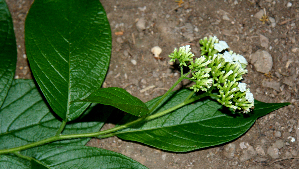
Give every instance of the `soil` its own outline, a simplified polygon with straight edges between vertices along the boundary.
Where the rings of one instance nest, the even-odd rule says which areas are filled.
[[[206,36],[215,36],[227,42],[231,50],[242,55],[249,61],[248,72],[243,82],[247,83],[256,99],[265,102],[291,102],[289,106],[282,108],[257,120],[251,129],[241,137],[229,143],[211,148],[184,153],[175,153],[163,151],[137,143],[124,141],[114,137],[100,140],[92,139],[87,145],[106,149],[121,153],[138,161],[149,168],[169,169],[196,168],[255,168],[299,168],[299,123],[298,118],[299,106],[298,84],[299,66],[299,0],[186,0],[181,4],[173,0],[148,1],[144,0],[100,0],[105,9],[111,26],[113,44],[109,71],[103,87],[120,87],[126,90],[143,101],[148,101],[163,94],[179,77],[179,73],[168,62],[168,56],[174,49],[184,45],[191,45],[192,51],[196,56],[200,55],[198,40]],[[26,15],[33,0],[6,0],[12,14],[18,49],[18,57],[16,78],[31,78],[31,73],[28,66],[24,42],[24,24]],[[259,49],[270,54],[270,61],[256,63],[251,59]],[[161,54],[162,60],[156,60],[151,52],[151,47],[158,46],[163,50]],[[257,64],[267,67],[269,72],[260,72]],[[114,125],[106,124],[105,129]],[[263,15],[269,17],[264,19],[260,20]]]

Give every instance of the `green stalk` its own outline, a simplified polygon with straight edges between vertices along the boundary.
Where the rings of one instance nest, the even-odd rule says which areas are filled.
[[[67,122],[64,120],[63,120],[61,125],[59,129],[56,134],[56,136],[60,135],[61,134],[65,127]]]
[[[149,110],[149,114],[153,112],[165,98],[167,96],[168,96],[171,91],[184,79],[191,73],[189,71],[188,73],[181,75],[181,77],[177,80],[174,84],[161,98],[157,103],[156,101],[156,104]],[[181,74],[182,74],[183,70],[182,66],[181,69]]]
[[[12,153],[19,157],[25,159],[29,161],[33,159],[32,157],[27,156],[23,155],[19,152],[14,152]]]
[[[48,143],[61,140],[71,139],[76,138],[97,137],[101,135],[103,136],[103,138],[109,137],[122,132],[116,133],[114,133],[114,132],[127,128],[131,126],[139,123],[143,121],[148,121],[165,115],[175,110],[193,102],[202,98],[210,95],[212,93],[204,93],[204,94],[194,97],[184,101],[184,102],[175,106],[171,108],[155,114],[150,116],[140,118],[136,120],[120,126],[110,129],[103,131],[91,133],[76,134],[66,135],[56,135],[52,137],[36,142],[25,145],[18,147],[8,149],[0,150],[0,154],[14,153],[20,151],[34,147],[42,145]]]

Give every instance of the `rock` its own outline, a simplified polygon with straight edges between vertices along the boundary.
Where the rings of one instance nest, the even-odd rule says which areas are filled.
[[[138,64],[137,63],[137,61],[133,59],[132,58],[131,63],[134,65]]]
[[[262,35],[260,35],[260,40],[261,46],[267,49],[268,49],[269,45],[269,39],[266,37]]]
[[[258,19],[262,18],[262,17],[264,14],[264,10],[261,10],[255,14],[254,17]]]
[[[142,30],[141,31],[146,29],[145,24],[145,18],[143,17],[141,18],[137,21],[136,26],[138,30]]]
[[[226,157],[231,159],[232,158],[234,157],[235,149],[236,149],[236,145],[232,143],[228,144],[224,147],[225,152],[224,150],[224,156],[226,156]]]
[[[271,22],[271,27],[273,27],[273,29],[276,25],[275,19],[273,17],[269,17],[269,21]]]
[[[161,54],[162,50],[159,46],[156,46],[152,48],[151,51],[154,55],[155,58],[160,58],[159,55]]]
[[[297,78],[295,77],[292,76],[284,78],[283,83],[291,87],[293,87],[294,83],[293,81]]]
[[[288,8],[292,7],[292,3],[290,2],[288,2],[287,5]]]
[[[122,38],[121,37],[117,37],[116,41],[119,43],[123,43],[124,42]]]
[[[252,146],[248,145],[248,149],[247,150],[243,150],[243,155],[240,157],[240,161],[243,162],[248,160],[252,158],[257,155],[257,153]]]
[[[163,154],[161,157],[164,162],[166,159],[166,154]]]
[[[231,19],[225,14],[226,15],[223,15],[222,19],[228,21]]]
[[[284,144],[283,140],[279,139],[281,140],[277,140],[272,146],[275,148],[281,149],[284,145]]]
[[[262,86],[267,88],[271,88],[277,91],[280,91],[280,82],[274,81],[275,80],[270,81],[264,80],[262,82]]]
[[[265,152],[263,148],[259,145],[258,145],[255,150],[256,150],[257,154],[263,156],[265,155]]]
[[[279,131],[275,131],[274,135],[276,136],[274,137],[281,137],[281,132]]]
[[[269,73],[272,68],[273,64],[272,57],[267,51],[263,50],[259,50],[252,54],[250,58],[251,62],[254,66],[257,71],[263,73]]]
[[[274,146],[270,146],[267,151],[267,154],[271,156],[271,157],[275,159],[278,158],[279,158],[279,149],[277,148],[272,147]]]
[[[185,33],[184,31],[183,35],[185,38],[190,40],[191,42],[194,38],[193,31],[194,29],[191,23],[186,23],[185,26]]]
[[[241,149],[243,149],[247,148],[249,144],[244,142],[242,142],[239,144]]]
[[[299,52],[299,48],[293,48],[290,50],[294,53],[295,53]]]

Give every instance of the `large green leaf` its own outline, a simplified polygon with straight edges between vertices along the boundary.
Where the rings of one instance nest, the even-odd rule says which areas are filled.
[[[40,95],[33,82],[33,80],[24,80],[18,79],[14,80],[13,84],[4,103],[0,112],[0,149],[6,149],[23,145],[45,139],[55,135],[61,124],[61,121],[57,119],[49,109]],[[92,109],[88,109],[88,114],[78,121],[74,121],[67,125],[63,133],[64,134],[86,133],[99,131],[108,117],[112,108],[107,106],[97,107],[97,106]],[[57,142],[58,145],[77,142],[77,145],[85,145],[89,139],[77,139],[75,140],[68,140]]]
[[[22,159],[13,155],[0,155],[0,169],[31,169],[30,165],[30,161],[28,161],[24,159]]]
[[[138,98],[133,96],[125,90],[121,88],[113,87],[109,87],[111,88],[102,88],[96,91],[82,101],[85,101],[94,103],[98,103],[106,105],[110,105],[115,107],[123,111],[139,117],[147,114],[149,110],[145,103],[144,103],[139,99]]]
[[[13,25],[10,13],[6,4],[5,0],[0,0],[0,50],[1,48],[0,57],[0,109],[7,95],[7,93],[11,85],[14,75],[16,68],[17,53],[15,36],[14,33]]]
[[[116,135],[122,139],[140,142],[154,147],[169,151],[180,152],[185,152],[206,147],[222,144],[233,140],[244,134],[254,123],[256,119],[269,113],[274,110],[289,104],[290,103],[263,103],[255,100],[255,110],[248,116],[233,114],[228,110],[222,107],[218,102],[209,99],[205,99],[185,106],[175,111],[160,118],[155,119],[140,125],[132,127],[121,131]],[[162,111],[168,109],[180,103],[189,95],[191,91],[184,89],[168,97],[168,102],[163,104],[157,111]],[[160,98],[156,98],[148,102],[147,104],[150,109],[153,105]],[[128,116],[122,121],[127,122],[137,117]]]
[[[101,168],[105,169],[110,168],[128,168],[145,169],[146,167],[130,158],[118,153],[107,150],[94,147],[78,146],[63,146],[65,147],[58,148],[54,147],[45,151],[36,152],[33,157],[40,161],[43,165],[49,168],[61,169],[70,168]]]
[[[73,102],[73,101],[86,97],[101,87],[101,85],[104,79],[109,65],[111,49],[111,35],[110,26],[103,8],[98,0],[35,0],[28,13],[25,25],[25,37],[26,49],[31,69],[36,80],[51,107],[58,116],[69,121],[73,120],[80,116],[90,103],[83,102]]]

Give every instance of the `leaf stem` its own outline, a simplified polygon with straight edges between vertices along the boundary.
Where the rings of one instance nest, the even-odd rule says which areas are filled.
[[[25,159],[29,161],[33,159],[33,158],[28,156],[22,155],[19,151],[16,151],[12,153],[19,157]]]
[[[61,125],[60,126],[60,127],[55,136],[59,136],[61,134],[65,127],[67,122],[64,120],[63,120]]]
[[[106,130],[98,132],[90,133],[77,134],[65,135],[56,135],[52,137],[39,141],[25,145],[18,147],[8,149],[0,150],[0,154],[14,153],[23,150],[42,145],[48,143],[61,140],[71,139],[76,138],[97,137],[101,135],[102,135],[102,138],[113,136],[122,132],[114,133],[114,132],[127,128],[143,121],[148,121],[165,115],[175,110],[193,102],[202,98],[210,95],[211,93],[207,92],[200,95],[190,98],[179,104],[171,108],[155,114],[146,117],[142,117],[135,120],[126,124]],[[190,96],[191,95],[187,96],[190,97]]]
[[[183,69],[181,66],[181,76],[173,85],[161,98],[157,103],[156,101],[156,104],[149,110],[149,114],[153,112],[165,98],[167,96],[168,96],[171,91],[184,79],[192,72],[189,72],[185,74],[183,74]]]

